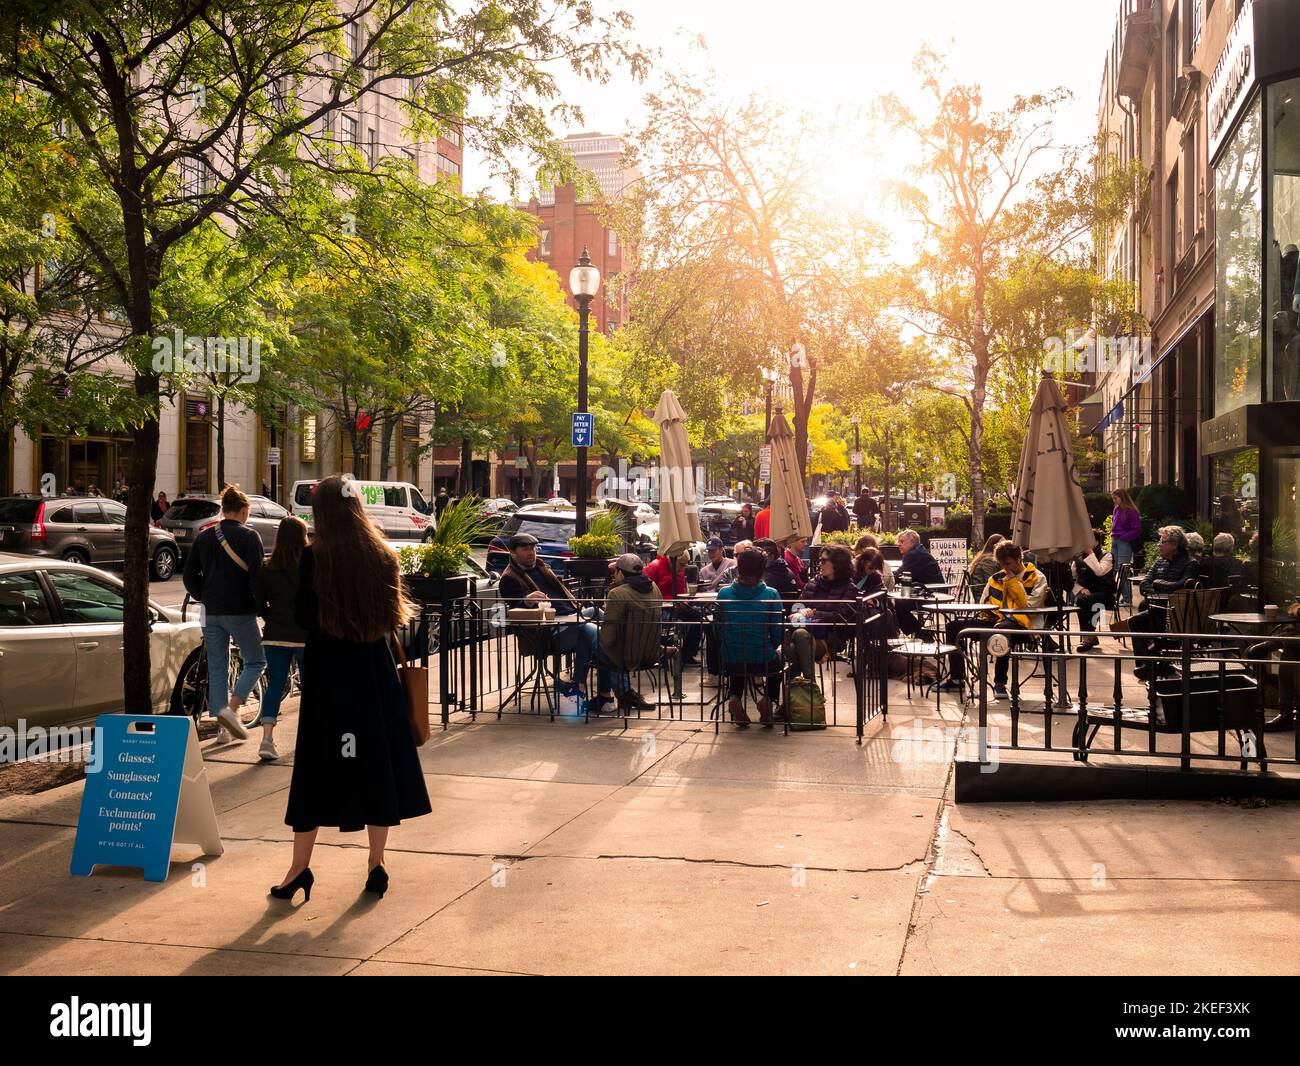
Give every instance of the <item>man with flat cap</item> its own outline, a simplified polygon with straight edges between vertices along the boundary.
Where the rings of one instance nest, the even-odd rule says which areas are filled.
[[[587,675],[593,660],[598,638],[598,627],[588,619],[594,615],[593,611],[584,612],[568,588],[537,555],[538,538],[526,533],[516,533],[507,540],[511,560],[500,579],[499,594],[507,607],[531,607],[548,600],[556,612],[557,620],[571,619],[570,623],[558,625],[555,632],[555,648],[562,653],[575,652],[575,683],[585,697]]]

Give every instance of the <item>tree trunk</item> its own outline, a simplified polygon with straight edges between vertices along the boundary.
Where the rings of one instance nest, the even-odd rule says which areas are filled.
[[[148,607],[149,577],[148,532],[151,505],[156,475],[160,433],[159,421],[156,415],[132,431],[132,447],[128,470],[128,506],[125,532],[123,649],[124,711],[129,714],[148,714],[152,712],[150,645],[150,623]],[[137,395],[152,396],[157,403],[158,379],[155,375],[136,375],[135,382]]]
[[[809,368],[809,380],[805,391],[803,383],[803,372],[801,367],[792,366],[790,374],[794,407],[793,416],[796,457],[799,467],[801,483],[807,491],[807,465],[808,427],[817,378],[817,369],[815,360],[809,357],[807,361]]]
[[[982,461],[983,417],[986,395],[987,364],[977,357],[971,403],[971,430],[969,440],[969,451],[972,510],[971,542],[973,546],[982,545],[984,537],[985,499],[984,474]]]
[[[217,399],[217,490],[221,491],[227,484],[225,466],[225,406],[226,400],[223,393],[219,393]]]

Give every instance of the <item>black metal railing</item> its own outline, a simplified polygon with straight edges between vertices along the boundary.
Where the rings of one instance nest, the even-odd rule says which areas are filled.
[[[1009,682],[1005,700],[990,699],[990,641],[1007,634],[991,629],[967,629],[961,636],[977,660],[968,697],[976,706],[978,761],[989,765],[991,750],[1067,753],[1080,762],[1101,755],[1175,762],[1186,771],[1198,765],[1235,764],[1242,770],[1266,771],[1270,765],[1298,765],[1294,722],[1300,691],[1300,637],[1273,635],[1159,633],[1147,635],[1155,645],[1142,655],[1127,647],[1083,652],[1071,646],[1081,633],[1031,630],[1007,650]]]
[[[593,625],[598,639],[605,600],[600,594],[581,599],[584,620],[546,620],[515,617],[503,602],[466,596],[423,604],[420,616],[408,625],[402,637],[409,661],[423,660],[431,667],[431,709],[445,729],[457,715],[545,714],[550,718],[606,715],[627,721],[649,717],[714,723],[716,729],[729,720],[729,699],[737,698],[746,717],[756,710],[766,719],[762,700],[768,699],[772,723],[792,728],[779,714],[786,707],[798,649],[812,647],[811,679],[824,696],[826,725],[853,727],[860,743],[867,723],[888,712],[888,645],[885,630],[886,596],[881,593],[852,601],[804,602],[808,608],[835,608],[843,612],[843,621],[800,624],[791,618],[788,604],[781,604],[771,619],[780,629],[775,660],[752,669],[727,659],[726,627],[743,623],[727,619],[715,601],[693,598],[665,602],[652,655],[642,663],[611,668],[625,697],[612,705],[595,705],[598,660],[593,653],[585,678],[576,677],[577,625]],[[579,702],[571,696],[573,683],[584,681],[588,699]]]

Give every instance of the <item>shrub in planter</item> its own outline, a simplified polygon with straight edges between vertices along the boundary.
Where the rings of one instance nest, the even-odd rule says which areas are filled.
[[[1114,503],[1110,493],[1086,493],[1085,502],[1090,519],[1095,527],[1101,527],[1102,523],[1113,514]]]
[[[419,599],[438,598],[445,589],[453,595],[461,595],[468,590],[468,579],[461,576],[475,540],[486,534],[491,523],[482,516],[480,500],[473,497],[465,497],[446,507],[426,541],[418,545],[405,546],[398,551],[399,570],[409,590]],[[459,578],[449,589],[446,582]]]
[[[592,516],[588,523],[587,531],[584,535],[570,538],[569,546],[576,559],[602,559],[607,560],[623,552],[625,524],[623,517],[611,511],[602,511]]]
[[[847,531],[837,531],[822,535],[821,542],[823,545],[830,544],[839,544],[852,548],[864,531],[858,533],[854,533]]]

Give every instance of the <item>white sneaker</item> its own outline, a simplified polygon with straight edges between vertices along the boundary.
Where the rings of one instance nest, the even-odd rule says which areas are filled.
[[[721,679],[718,676],[706,673],[702,683],[703,687],[716,688],[720,687],[721,683]]]
[[[242,740],[247,738],[248,734],[247,730],[241,721],[237,713],[227,706],[220,711],[217,716],[218,721],[236,738]]]
[[[268,762],[275,761],[278,757],[278,752],[276,746],[272,737],[266,735],[261,742],[258,753],[261,761]]]
[[[217,744],[226,744],[231,742],[233,738],[228,730],[223,725],[219,727],[216,737]]]

